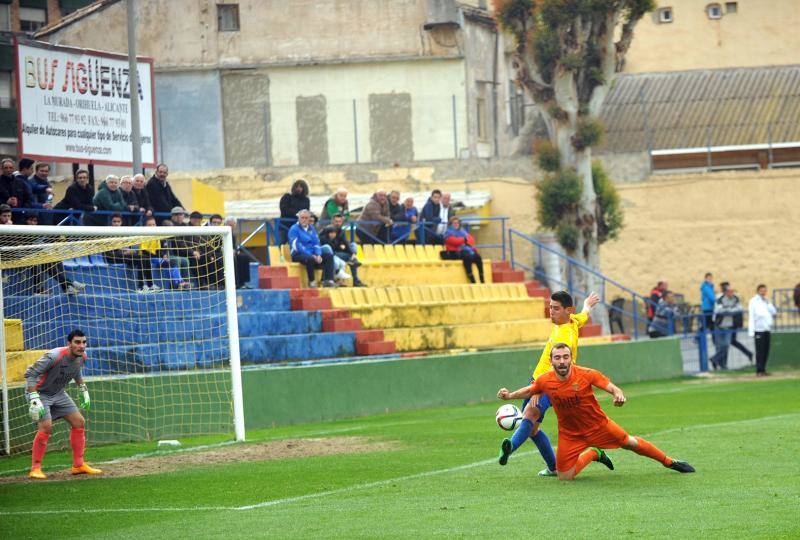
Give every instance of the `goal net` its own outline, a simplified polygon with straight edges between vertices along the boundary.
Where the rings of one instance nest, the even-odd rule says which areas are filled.
[[[231,230],[227,227],[102,227],[0,226],[0,311],[3,321],[0,331],[3,430],[2,453],[28,452],[37,426],[30,420],[25,392],[25,370],[48,351],[66,346],[68,332],[80,328],[88,338],[87,357],[82,373],[91,394],[91,409],[82,413],[87,421],[87,444],[154,440],[204,434],[233,433],[238,441],[244,438]],[[50,445],[68,448],[67,422],[55,422]],[[70,380],[66,390],[78,404],[77,386]]]

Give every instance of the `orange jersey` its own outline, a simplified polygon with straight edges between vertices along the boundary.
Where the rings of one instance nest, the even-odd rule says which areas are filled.
[[[563,436],[574,438],[582,438],[587,434],[602,428],[610,421],[599,405],[594,395],[593,385],[604,390],[611,381],[600,372],[593,369],[572,365],[569,377],[563,381],[559,380],[554,370],[548,372],[539,377],[532,386],[533,393],[542,393],[548,395],[556,413],[558,421],[559,439]]]

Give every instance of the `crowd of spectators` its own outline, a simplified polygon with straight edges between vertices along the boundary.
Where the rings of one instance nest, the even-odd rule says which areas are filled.
[[[290,243],[290,252],[293,260],[297,257],[303,257],[311,277],[312,266],[325,267],[326,257],[332,251],[334,279],[340,281],[352,277],[354,286],[364,286],[358,277],[357,244],[348,240],[347,232],[352,229],[360,244],[415,244],[442,245],[441,258],[445,260],[462,260],[468,279],[473,283],[477,282],[472,267],[477,267],[479,282],[484,283],[482,260],[475,246],[474,239],[454,215],[450,194],[435,188],[420,211],[415,206],[414,198],[410,196],[403,198],[399,191],[376,190],[362,209],[351,210],[346,187],[340,187],[323,204],[318,218],[311,211],[308,182],[299,178],[279,200],[280,218],[276,220],[279,244]],[[292,229],[296,228],[300,214],[308,213],[308,221],[293,236],[308,241],[309,227],[316,229],[322,259],[312,265],[304,255],[296,255],[301,249],[291,245]],[[333,281],[323,278],[323,284]],[[357,220],[352,219],[357,212]]]
[[[149,180],[142,174],[121,176],[108,175],[95,190],[88,170],[78,169],[62,200],[53,205],[53,190],[49,180],[50,166],[26,158],[20,159],[17,171],[13,160],[7,158],[0,162],[0,225],[24,224],[28,225],[49,224],[99,226],[202,226],[206,218],[198,211],[187,213],[168,181],[169,168],[160,163]],[[107,264],[125,264],[135,275],[137,291],[143,293],[162,291],[159,281],[178,291],[198,287],[202,289],[220,289],[224,288],[223,253],[220,237],[197,235],[178,235],[166,240],[153,239],[136,246],[110,250],[102,255]],[[46,277],[53,277],[65,294],[78,294],[85,288],[84,284],[68,279],[62,262],[32,266],[35,294],[47,294]],[[239,248],[234,255],[236,288],[247,288],[250,280],[250,258]],[[232,219],[225,221],[221,215],[215,214],[208,219],[207,225],[217,226],[226,225],[235,230],[236,221]],[[165,278],[161,280],[154,279],[154,270],[161,270]]]

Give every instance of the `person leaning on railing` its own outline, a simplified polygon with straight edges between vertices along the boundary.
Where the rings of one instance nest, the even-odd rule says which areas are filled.
[[[108,175],[105,180],[99,187],[93,199],[93,203],[98,211],[108,211],[117,213],[126,212],[127,208],[122,192],[119,188],[120,184],[120,179],[115,175]],[[84,215],[84,225],[105,226],[109,224],[109,214]]]
[[[664,290],[660,299],[655,309],[654,316],[648,327],[648,335],[652,338],[666,337],[672,333],[671,323],[678,314],[678,307],[676,303],[674,293],[668,290]]]
[[[64,198],[55,205],[54,209],[61,210],[79,210],[85,213],[92,213],[97,209],[93,202],[94,190],[89,180],[89,171],[80,168],[76,173],[74,181],[67,189]],[[67,217],[68,214],[54,216],[55,218],[54,222],[58,223]]]

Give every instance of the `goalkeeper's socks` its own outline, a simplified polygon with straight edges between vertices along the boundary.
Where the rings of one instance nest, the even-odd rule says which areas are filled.
[[[640,455],[656,460],[666,467],[669,467],[672,463],[672,459],[666,456],[664,452],[651,443],[644,439],[637,436],[636,439],[638,443],[636,448],[633,449],[634,452]]]
[[[556,471],[556,462],[555,453],[548,436],[546,434],[543,430],[539,429],[536,434],[531,437],[547,466],[550,471]]]
[[[32,469],[36,469],[41,468],[42,461],[46,452],[47,444],[50,434],[38,431],[34,439],[32,447]]]
[[[85,448],[85,428],[71,428],[70,439],[73,455],[73,467],[79,467],[83,465],[84,461],[83,457]]]
[[[512,446],[512,452],[519,448],[530,436],[533,428],[533,424],[528,418],[523,418],[523,419],[511,438]]]

